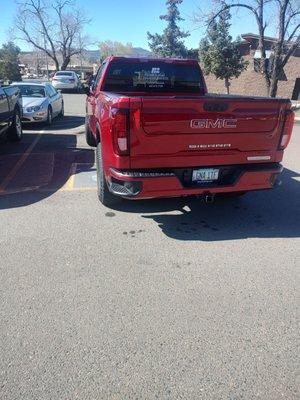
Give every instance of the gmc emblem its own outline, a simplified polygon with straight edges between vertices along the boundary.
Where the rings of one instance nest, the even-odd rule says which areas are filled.
[[[215,119],[217,120],[209,119],[192,119],[190,123],[190,127],[194,129],[202,129],[206,128],[219,129],[226,128],[224,129],[236,128],[237,126],[237,120],[235,119]]]

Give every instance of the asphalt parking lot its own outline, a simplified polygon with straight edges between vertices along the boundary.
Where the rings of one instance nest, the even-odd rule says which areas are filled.
[[[22,144],[0,144],[0,270],[1,278],[0,301],[0,399],[52,399],[56,400],[91,399],[169,399],[287,400],[299,398],[299,382],[297,378],[299,343],[300,190],[300,125],[295,126],[293,138],[285,156],[281,187],[271,191],[252,193],[238,200],[220,200],[208,205],[197,199],[169,199],[124,203],[118,210],[107,210],[97,200],[94,151],[86,145],[84,137],[84,95],[64,94],[66,117],[54,120],[53,127],[27,126]]]

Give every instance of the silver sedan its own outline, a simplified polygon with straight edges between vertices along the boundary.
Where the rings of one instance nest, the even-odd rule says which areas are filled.
[[[50,126],[54,117],[64,115],[64,104],[62,94],[58,91],[49,83],[33,83],[17,82],[12,84],[14,86],[18,86],[20,90],[22,98],[23,115],[22,122],[45,122]]]

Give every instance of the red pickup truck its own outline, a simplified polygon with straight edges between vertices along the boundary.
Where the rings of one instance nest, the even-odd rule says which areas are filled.
[[[206,201],[212,201],[215,194],[224,193],[239,195],[249,191],[273,188],[282,169],[281,162],[284,150],[289,142],[293,128],[294,114],[291,110],[291,102],[287,99],[279,99],[208,94],[199,64],[193,60],[171,59],[147,59],[116,57],[108,57],[100,67],[92,86],[88,91],[86,106],[86,138],[89,145],[96,147],[97,163],[98,195],[101,202],[107,206],[111,206],[121,198],[139,199],[196,195],[203,195]]]

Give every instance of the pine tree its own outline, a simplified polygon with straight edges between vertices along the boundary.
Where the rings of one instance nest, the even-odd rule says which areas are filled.
[[[17,81],[21,80],[21,76],[19,68],[19,60],[18,55],[19,57],[20,49],[16,46],[15,46],[13,42],[9,42],[6,44],[4,44],[0,50],[0,75],[1,79],[6,80],[13,81]]]
[[[167,21],[167,26],[161,35],[156,33],[155,34],[147,33],[148,38],[149,46],[153,53],[159,56],[166,57],[186,57],[187,53],[187,50],[182,40],[183,39],[189,36],[189,33],[181,30],[180,29],[177,23],[184,20],[184,19],[180,17],[180,13],[178,9],[178,5],[182,3],[183,0],[166,0],[167,14],[160,16],[160,19]]]
[[[229,94],[230,81],[233,77],[237,78],[248,66],[248,62],[244,60],[240,53],[238,48],[239,44],[239,40],[233,42],[231,37],[229,31],[231,25],[230,21],[231,17],[229,10],[225,10],[219,15],[218,20],[213,20],[210,25],[206,37],[201,40],[199,50],[200,61],[202,65],[205,74],[214,74],[216,78],[224,81],[227,92]]]

